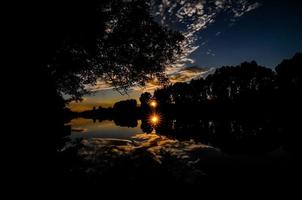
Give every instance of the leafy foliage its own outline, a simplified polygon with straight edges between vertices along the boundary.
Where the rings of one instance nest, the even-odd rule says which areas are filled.
[[[180,43],[184,38],[182,34],[173,31],[161,26],[154,20],[150,14],[150,2],[137,0],[127,1],[108,0],[100,2],[96,10],[91,12],[96,12],[95,22],[96,26],[95,31],[95,41],[90,45],[82,41],[88,41],[81,39],[73,40],[69,39],[65,40],[61,48],[57,50],[56,54],[49,66],[50,72],[55,81],[59,92],[69,95],[74,99],[77,99],[88,92],[86,85],[95,85],[99,79],[111,85],[116,89],[122,93],[126,92],[128,88],[137,85],[144,86],[146,82],[155,79],[162,83],[166,83],[167,79],[164,73],[165,67],[170,65],[177,60],[178,55],[182,53]]]

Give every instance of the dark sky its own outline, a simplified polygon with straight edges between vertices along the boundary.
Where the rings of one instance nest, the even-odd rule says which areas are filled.
[[[220,67],[224,65],[236,65],[244,61],[256,60],[259,64],[273,68],[285,58],[291,57],[297,52],[302,50],[302,1],[284,1],[278,0],[274,1],[259,1],[262,6],[244,15],[233,25],[228,24],[223,16],[219,16],[215,23],[211,25],[205,30],[200,32],[198,36],[202,37],[200,41],[208,42],[199,48],[191,57],[196,60],[197,66],[203,66]]]

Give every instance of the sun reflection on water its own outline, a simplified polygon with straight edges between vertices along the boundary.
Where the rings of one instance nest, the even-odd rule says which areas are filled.
[[[155,113],[154,113],[149,117],[149,121],[152,126],[156,126],[159,125],[160,121],[160,115],[159,115]]]

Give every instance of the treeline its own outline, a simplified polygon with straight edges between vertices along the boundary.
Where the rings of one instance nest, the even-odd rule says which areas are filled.
[[[216,118],[252,117],[279,116],[283,114],[292,115],[301,108],[301,90],[302,92],[301,82],[302,54],[298,53],[291,60],[285,60],[273,70],[259,65],[255,62],[245,62],[238,66],[227,66],[217,69],[215,73],[203,78],[186,83],[176,83],[155,91],[153,96],[158,102],[160,112],[172,115],[181,115],[185,114],[186,118],[191,116],[195,117]],[[146,93],[141,96],[149,96]]]
[[[153,96],[146,94],[142,94],[142,97],[149,97],[155,99],[158,103],[158,111],[162,117],[162,122],[156,128],[157,133],[181,138],[194,137],[201,139],[203,143],[218,147],[228,152],[261,152],[274,150],[281,146],[286,149],[292,152],[298,152],[301,131],[302,93],[302,53],[298,53],[291,59],[282,61],[274,70],[260,66],[255,62],[245,62],[238,66],[228,66],[217,69],[215,73],[203,79],[193,80],[188,83],[177,83],[155,91]]]
[[[274,70],[258,65],[255,61],[249,62],[245,62],[237,66],[226,66],[219,68],[212,74],[204,78],[192,80],[188,83],[180,82],[155,90],[153,95],[147,92],[141,94],[140,99],[141,106],[139,108],[136,100],[132,99],[115,103],[112,108],[95,107],[90,111],[85,111],[79,115],[91,118],[102,118],[111,119],[119,117],[136,118],[141,118],[150,111],[150,100],[156,100],[158,105],[156,110],[167,117],[175,117],[216,119],[234,118],[275,117],[279,117],[285,115],[292,117],[300,111],[301,103],[302,86],[301,85],[302,53],[297,53],[293,58],[282,62]]]
[[[137,118],[139,117],[140,109],[138,105],[137,106],[137,101],[133,99],[129,99],[129,100],[120,101],[115,103],[112,107],[105,108],[101,106],[97,107],[94,106],[91,110],[84,111],[80,113],[76,113],[77,117],[93,118],[102,120],[103,119],[107,119],[126,118]]]

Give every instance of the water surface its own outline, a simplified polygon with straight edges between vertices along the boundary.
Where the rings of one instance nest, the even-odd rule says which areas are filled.
[[[79,118],[75,118],[77,119],[72,119],[70,123],[72,128],[71,137],[74,138],[105,138],[126,139],[131,138],[137,134],[142,133],[142,131],[140,127],[142,122],[138,119],[136,127],[122,126],[117,126],[113,120],[106,120],[100,121],[91,119]]]

